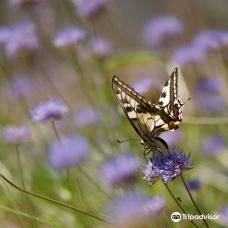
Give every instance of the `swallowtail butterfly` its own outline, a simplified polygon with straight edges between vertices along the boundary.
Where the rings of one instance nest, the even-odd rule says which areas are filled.
[[[148,150],[148,153],[144,152],[146,156],[150,151],[161,150],[161,151],[168,150],[168,146],[166,142],[158,136],[163,132],[177,129],[180,122],[182,121],[183,103],[181,103],[178,93],[178,68],[175,68],[163,87],[161,95],[159,99],[158,104],[153,104],[138,93],[132,88],[117,77],[115,75],[112,80],[112,87],[115,94],[121,106],[129,121],[135,130],[141,138],[141,142],[145,147],[145,151]]]

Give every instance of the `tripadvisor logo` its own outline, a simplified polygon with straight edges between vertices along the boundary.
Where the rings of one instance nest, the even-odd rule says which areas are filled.
[[[171,215],[171,220],[174,222],[179,222],[181,219],[181,214],[178,212],[173,212]]]

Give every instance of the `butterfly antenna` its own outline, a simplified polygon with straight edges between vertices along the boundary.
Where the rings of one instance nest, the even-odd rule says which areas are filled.
[[[182,104],[180,105],[183,106],[192,99],[190,97],[186,100],[188,101],[186,101]]]
[[[117,143],[122,143],[130,141],[138,141],[140,139],[133,139],[121,140],[117,139]]]

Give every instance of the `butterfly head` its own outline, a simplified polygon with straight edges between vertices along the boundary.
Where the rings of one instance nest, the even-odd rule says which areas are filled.
[[[179,128],[179,125],[180,121],[171,121],[167,124],[169,125],[169,129],[171,130],[175,130]]]

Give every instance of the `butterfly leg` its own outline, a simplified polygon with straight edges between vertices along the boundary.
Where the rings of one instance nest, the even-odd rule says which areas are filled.
[[[147,162],[148,162],[148,160],[147,155],[151,153],[152,149],[148,147],[147,148],[144,144],[144,157]]]

